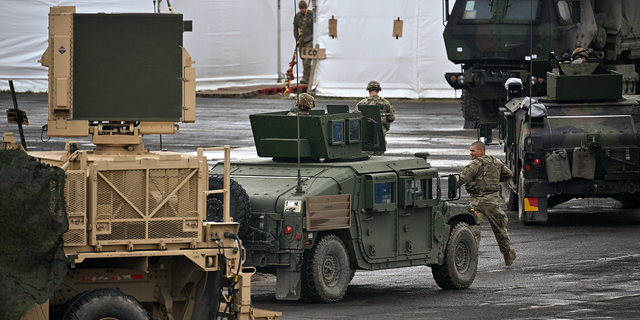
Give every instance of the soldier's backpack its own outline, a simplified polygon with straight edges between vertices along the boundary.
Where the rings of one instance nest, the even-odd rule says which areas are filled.
[[[571,172],[567,153],[564,149],[560,149],[546,155],[546,162],[545,160],[547,174],[549,182],[552,183],[567,181],[571,179]]]

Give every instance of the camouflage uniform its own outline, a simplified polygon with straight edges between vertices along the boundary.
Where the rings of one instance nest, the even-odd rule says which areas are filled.
[[[294,27],[293,29],[294,37],[297,42],[299,35],[301,38],[298,44],[298,48],[313,47],[313,11],[307,9],[305,13],[300,12],[296,13],[293,23]],[[303,73],[302,82],[308,83],[310,74],[311,66],[311,59],[302,59],[303,63]],[[300,29],[302,29],[302,34],[300,35]],[[300,48],[299,50],[299,56],[301,53]]]
[[[381,114],[385,113],[389,113],[391,115],[381,117],[383,129],[383,131],[385,138],[385,147],[386,145],[386,132],[390,130],[390,125],[395,119],[395,112],[394,108],[387,100],[383,98],[378,95],[370,95],[363,99],[356,105],[355,110],[358,110],[358,106],[363,105],[378,105],[380,109]],[[382,155],[384,152],[375,151],[377,152],[371,152],[371,154],[376,155]]]
[[[476,207],[480,223],[471,227],[479,249],[481,234],[481,227],[484,222],[485,216],[489,221],[502,254],[508,254],[510,251],[510,242],[507,227],[508,219],[505,213],[500,209],[499,184],[500,181],[506,181],[511,178],[513,174],[509,168],[501,161],[492,156],[485,156],[474,159],[465,167],[460,176],[461,180],[470,196],[470,204]],[[485,174],[485,168],[492,168],[492,172]]]

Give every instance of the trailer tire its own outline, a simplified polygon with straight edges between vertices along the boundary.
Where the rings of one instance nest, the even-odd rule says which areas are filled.
[[[463,222],[458,222],[452,227],[447,245],[446,245],[444,261],[442,265],[430,265],[434,279],[439,287],[446,290],[468,288],[473,282],[477,273],[478,253],[476,242],[473,233],[468,225]]]
[[[243,187],[236,181],[232,179],[230,181],[230,215],[233,219],[234,222],[238,222],[240,226],[238,234],[241,237],[248,233],[251,217],[251,206],[248,195]],[[218,222],[222,222],[223,218],[223,199],[224,197],[222,193],[210,194],[207,198],[207,221]],[[222,189],[224,188],[224,181],[223,176],[213,175],[209,177],[209,190]]]
[[[302,270],[302,292],[307,300],[311,302],[315,302],[334,303],[340,301],[345,295],[351,276],[351,270],[347,251],[341,240],[336,235],[330,234],[318,239],[311,250],[306,250]]]
[[[196,286],[196,298],[194,302],[194,307],[191,319],[217,319],[217,316],[220,304],[222,292],[222,270],[211,271],[204,274]]]
[[[107,288],[102,288],[80,293],[69,301],[67,305],[57,313],[56,320],[74,320],[78,319],[87,320],[113,319],[122,320],[146,320],[151,319],[148,313],[135,298],[120,291]]]
[[[500,182],[501,188],[501,195],[505,203],[507,210],[512,211],[518,210],[518,194],[512,191],[507,182],[502,182],[501,184]]]

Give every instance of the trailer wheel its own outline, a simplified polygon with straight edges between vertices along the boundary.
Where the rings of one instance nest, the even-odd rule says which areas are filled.
[[[231,201],[230,206],[230,215],[233,219],[234,222],[240,223],[239,234],[241,237],[247,233],[251,218],[251,207],[248,195],[243,187],[239,183],[232,179],[230,181],[230,197]],[[223,218],[223,196],[222,192],[217,194],[210,194],[207,199],[207,221],[222,222]],[[219,189],[223,189],[224,185],[224,180],[222,176],[213,175],[209,177],[209,190]]]
[[[518,196],[509,186],[507,182],[502,182],[501,185],[501,194],[506,206],[507,210],[512,211],[518,210]]]
[[[196,286],[196,298],[194,302],[194,306],[191,319],[217,319],[217,316],[220,304],[222,292],[222,271],[211,271],[204,274]]]
[[[100,320],[105,319],[128,320],[147,320],[152,319],[135,298],[117,290],[107,288],[103,288],[81,293],[69,301],[66,307],[60,309],[56,316],[56,320],[74,320],[78,319],[87,320]]]
[[[351,276],[351,272],[348,255],[345,247],[341,240],[335,235],[329,234],[316,241],[313,248],[305,252],[305,257],[302,272],[302,291],[306,299],[312,302],[317,302],[332,303],[340,301],[345,295]]]
[[[464,289],[469,287],[473,282],[477,273],[478,253],[475,239],[473,233],[468,225],[463,222],[458,222],[452,228],[450,232],[449,240],[446,246],[444,261],[442,265],[430,265],[434,279],[439,287],[446,290],[453,289]]]

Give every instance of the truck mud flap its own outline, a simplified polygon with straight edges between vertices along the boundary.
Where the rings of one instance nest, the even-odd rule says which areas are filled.
[[[300,265],[302,261],[302,252],[292,252],[289,261],[290,262],[289,266],[282,267],[278,267],[276,271],[277,280],[276,281],[276,293],[275,295],[277,300],[299,300],[301,293],[301,272]]]
[[[525,196],[523,205],[524,207],[519,212],[519,220],[526,222],[543,222],[547,221],[548,217],[548,213],[547,208],[548,208],[547,201],[547,197],[533,198],[526,198]]]

